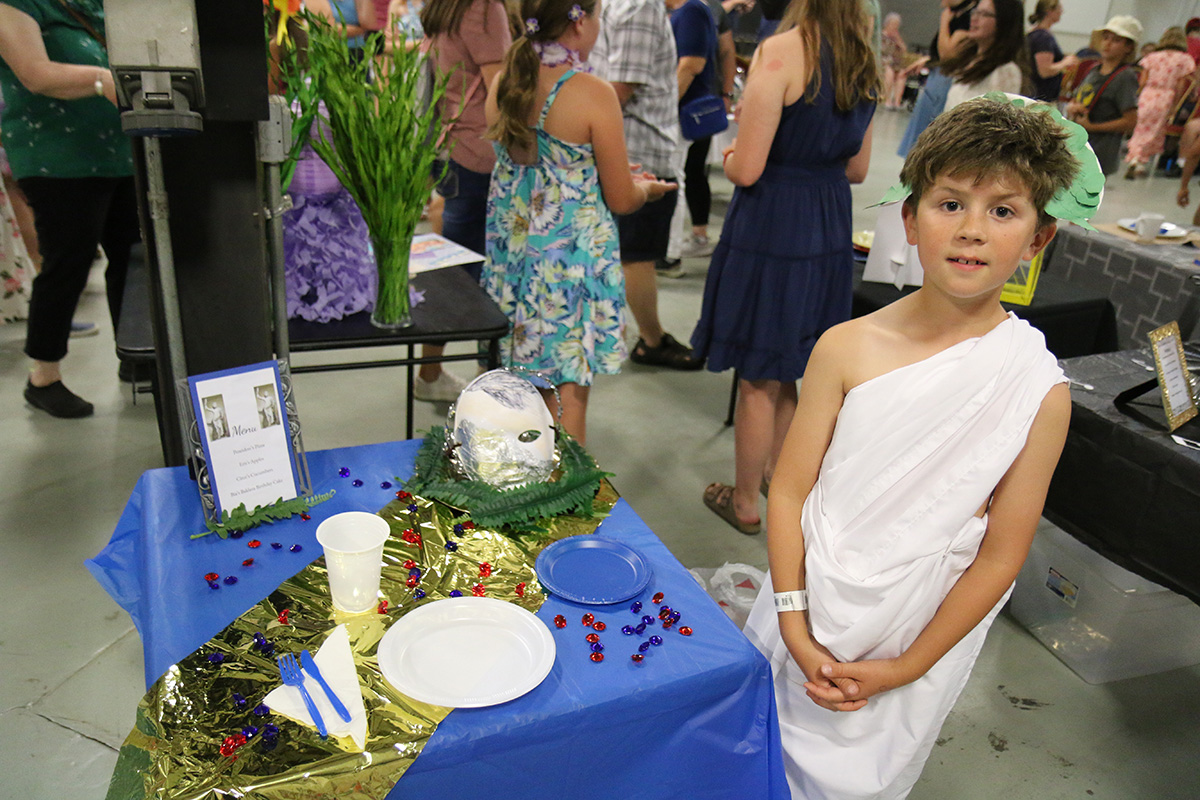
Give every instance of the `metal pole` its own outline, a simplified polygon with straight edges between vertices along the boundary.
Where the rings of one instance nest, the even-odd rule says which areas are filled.
[[[144,144],[147,175],[147,201],[155,243],[160,282],[168,360],[168,386],[159,390],[174,392],[178,380],[185,379],[187,375],[180,307],[170,229],[168,200],[166,192],[159,139],[155,137],[144,137]],[[180,412],[179,421],[185,453],[190,460],[190,435],[185,421],[190,415]]]
[[[291,137],[291,114],[284,97],[272,94],[269,99],[269,119],[258,124],[258,143],[259,159],[264,165],[267,200],[266,214],[269,234],[268,255],[273,303],[274,337],[276,358],[290,362],[290,347],[288,334],[282,214],[292,207],[290,196],[285,197],[282,192],[279,165],[286,156]]]

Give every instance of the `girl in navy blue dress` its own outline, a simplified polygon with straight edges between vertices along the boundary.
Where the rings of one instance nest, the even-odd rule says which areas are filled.
[[[850,183],[864,180],[870,157],[870,123],[882,89],[859,0],[793,0],[780,23],[779,33],[765,40],[755,54],[740,107],[738,139],[725,153],[725,172],[736,188],[708,274],[700,319],[692,338],[693,349],[711,371],[738,370],[739,394],[735,420],[736,485],[710,484],[703,498],[711,509],[744,534],[759,532],[758,493],[766,489],[796,405],[796,381],[803,375],[812,346],[826,329],[849,318],[852,286],[851,208]]]

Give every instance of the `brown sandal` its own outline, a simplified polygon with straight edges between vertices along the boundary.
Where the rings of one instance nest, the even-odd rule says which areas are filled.
[[[703,499],[706,506],[730,525],[743,534],[751,535],[759,533],[761,529],[761,521],[755,521],[751,523],[742,522],[736,515],[732,500],[734,487],[720,483],[712,483],[704,491]]]

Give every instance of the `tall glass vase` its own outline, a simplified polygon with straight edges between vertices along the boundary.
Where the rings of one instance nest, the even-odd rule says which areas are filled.
[[[401,329],[412,325],[408,270],[412,233],[411,229],[406,235],[394,236],[371,236],[378,272],[377,297],[370,321],[377,327],[389,330]]]

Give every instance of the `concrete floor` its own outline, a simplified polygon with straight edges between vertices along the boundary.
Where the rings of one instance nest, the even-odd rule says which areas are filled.
[[[22,352],[23,326],[0,327],[0,378],[6,402],[0,404],[0,524],[0,608],[0,799],[103,798],[119,746],[133,725],[135,705],[143,691],[141,645],[129,619],[87,574],[82,561],[102,549],[139,474],[162,465],[153,409],[146,395],[133,405],[127,387],[116,381],[117,364],[102,294],[88,293],[78,315],[101,324],[100,336],[74,341],[65,367],[69,386],[96,404],[96,417],[80,421],[55,420],[30,408],[19,398],[28,367]],[[924,800],[1086,798],[1199,798],[1200,667],[1099,686],[1085,684],[1009,617],[1002,615],[912,797]],[[597,382],[591,402],[590,449],[625,496],[685,565],[700,568],[736,561],[766,567],[765,537],[739,535],[703,508],[700,492],[710,480],[732,480],[733,430],[723,427],[730,376],[667,373],[630,366],[619,376]],[[296,386],[308,449],[392,440],[403,436],[402,372],[385,369],[297,375]],[[855,230],[874,227],[872,204],[894,180],[901,162],[893,153],[908,114],[879,111],[870,177],[855,190]],[[1192,215],[1173,207],[1176,183],[1159,177],[1129,182],[1112,180],[1098,221],[1111,221],[1149,209],[1185,225]],[[698,313],[706,262],[691,259],[685,278],[661,281],[660,307],[668,329],[686,340]],[[446,408],[418,403],[417,430],[440,421]],[[721,214],[730,190],[724,179],[714,179]]]

